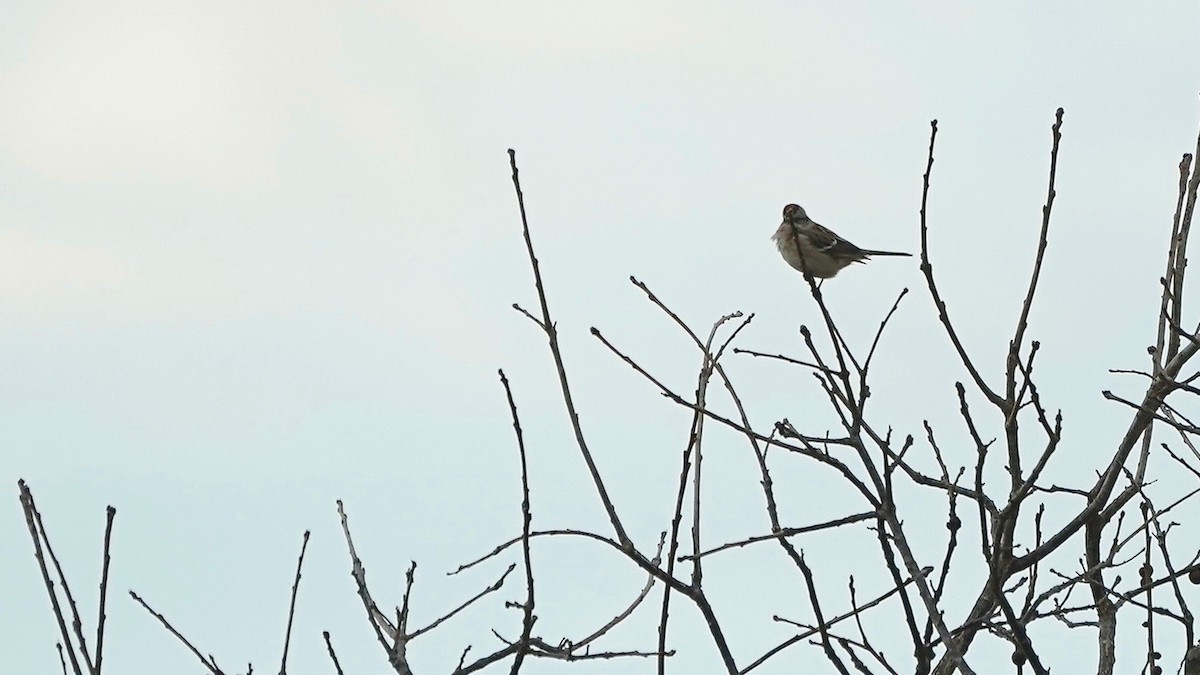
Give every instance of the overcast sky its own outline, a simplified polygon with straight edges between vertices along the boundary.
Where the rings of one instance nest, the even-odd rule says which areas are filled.
[[[1042,296],[1030,334],[1043,342],[1043,394],[1065,413],[1068,436],[1055,476],[1089,476],[1127,420],[1098,391],[1137,387],[1105,369],[1145,366],[1181,154],[1194,149],[1198,116],[1200,10],[1190,1],[1097,10],[1094,3],[837,3],[512,0],[508,2],[111,2],[10,3],[0,24],[0,467],[10,500],[0,520],[0,649],[6,673],[57,673],[56,636],[17,503],[16,479],[32,484],[60,556],[92,615],[105,505],[117,509],[105,664],[114,673],[201,672],[190,655],[124,594],[134,588],[226,668],[275,672],[301,533],[313,530],[292,645],[291,673],[331,673],[319,632],[330,629],[347,673],[388,672],[355,598],[333,501],[344,499],[380,603],[398,604],[407,561],[419,561],[414,623],[425,623],[492,581],[512,557],[460,579],[443,574],[520,531],[515,443],[496,368],[511,378],[531,451],[535,527],[606,528],[566,425],[543,336],[509,305],[536,306],[505,150],[517,149],[533,234],[596,458],[639,543],[651,548],[667,519],[688,418],[587,335],[593,324],[683,393],[692,390],[699,355],[626,279],[636,274],[700,331],[732,309],[757,313],[739,346],[801,355],[797,326],[817,320],[799,275],[780,261],[769,239],[788,201],[863,247],[916,251],[920,184],[932,118],[940,127],[930,214],[934,262],[966,341],[996,379],[1026,280],[1043,203],[1054,109],[1066,109],[1056,208]],[[824,288],[851,342],[863,347],[902,287],[912,287],[876,360],[876,425],[920,435],[922,418],[940,425],[954,461],[971,462],[952,392],[963,371],[948,355],[914,260],[887,258],[845,271]],[[537,632],[551,642],[588,633],[631,599],[644,580],[609,553],[578,543],[547,543],[537,550],[542,587]],[[709,571],[744,663],[792,633],[769,617],[810,618],[795,575],[776,548],[730,552]],[[742,356],[729,357],[756,426],[784,417],[818,434],[836,423],[808,375]],[[713,433],[712,543],[768,531],[751,455],[735,435]],[[410,653],[421,672],[448,672],[468,642],[477,656],[519,633],[519,614],[498,605],[525,596],[517,578],[489,605],[414,643]],[[870,535],[804,541],[834,611],[844,611],[847,561],[861,552],[860,593],[886,591]],[[839,485],[782,469],[794,526],[859,507]],[[678,605],[678,672],[715,672],[716,657],[692,613]],[[530,672],[649,672],[650,661],[591,666],[533,663]],[[770,672],[824,672],[818,649],[798,646]],[[653,612],[604,648],[652,649]],[[937,502],[902,517],[945,519]]]

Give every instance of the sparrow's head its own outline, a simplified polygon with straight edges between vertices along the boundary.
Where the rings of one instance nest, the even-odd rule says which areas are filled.
[[[787,204],[783,210],[783,218],[785,222],[794,222],[803,220],[807,218],[805,210],[800,206],[796,204]]]

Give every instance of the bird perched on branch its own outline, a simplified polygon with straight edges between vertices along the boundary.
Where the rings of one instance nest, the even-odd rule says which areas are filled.
[[[809,218],[804,209],[796,204],[789,204],[783,208],[783,221],[772,237],[784,260],[794,269],[804,272],[805,267],[814,278],[821,279],[831,278],[844,268],[854,262],[864,262],[872,256],[911,256],[909,253],[862,249]]]

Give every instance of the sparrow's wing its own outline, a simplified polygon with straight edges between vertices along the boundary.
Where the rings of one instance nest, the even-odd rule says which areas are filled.
[[[809,233],[809,239],[817,249],[835,257],[855,257],[863,255],[864,251],[855,245],[839,236],[824,226],[812,221]]]

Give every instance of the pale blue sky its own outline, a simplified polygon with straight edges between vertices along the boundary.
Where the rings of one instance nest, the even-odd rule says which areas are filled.
[[[388,672],[354,595],[333,502],[344,498],[379,601],[396,604],[406,561],[420,562],[414,622],[432,618],[492,580],[501,564],[462,580],[441,575],[519,530],[516,454],[496,367],[512,378],[531,453],[535,526],[605,527],[571,442],[541,334],[508,305],[534,302],[504,150],[517,148],[535,238],[592,446],[620,509],[646,547],[665,525],[688,420],[586,333],[595,324],[682,391],[691,390],[698,355],[625,279],[638,275],[699,329],[734,308],[758,313],[741,346],[798,353],[797,324],[816,321],[799,276],[779,260],[769,240],[785,202],[801,202],[813,217],[863,246],[914,251],[929,119],[941,121],[931,209],[935,266],[967,342],[996,374],[1026,278],[1042,204],[1054,108],[1066,108],[1059,191],[1044,290],[1030,333],[1043,342],[1043,393],[1065,412],[1068,435],[1057,477],[1101,461],[1126,416],[1098,398],[1100,388],[1136,389],[1105,369],[1145,365],[1181,154],[1196,145],[1200,13],[1192,1],[1096,10],[1094,3],[790,3],[554,2],[14,3],[0,22],[0,475],[11,499],[0,521],[0,648],[6,673],[58,672],[54,629],[17,505],[15,479],[31,482],[76,589],[92,608],[105,504],[117,507],[106,663],[113,673],[199,672],[191,657],[124,595],[133,587],[230,670],[251,660],[259,673],[276,668],[300,533],[313,529],[292,650],[292,673],[330,673],[319,631],[331,630],[348,673]],[[825,287],[848,336],[862,346],[903,285],[912,289],[878,358],[876,423],[920,435],[920,419],[933,420],[956,462],[972,461],[955,415],[952,382],[959,377],[912,260],[885,259],[847,271]],[[538,549],[541,636],[578,638],[629,600],[643,581],[625,563],[584,545],[551,542]],[[769,616],[808,617],[795,576],[775,548],[728,553],[708,573],[735,633],[735,653],[745,662],[791,634]],[[834,422],[809,376],[738,356],[729,363],[762,429],[781,416],[819,432]],[[767,531],[755,473],[743,441],[713,434],[712,543]],[[515,635],[520,618],[497,601],[412,645],[421,672],[445,672],[468,642],[479,655],[496,645],[489,628]],[[847,561],[857,557],[860,593],[869,594],[878,552],[864,534],[804,541],[835,611],[844,610]],[[829,481],[780,467],[796,526],[856,505]],[[680,602],[678,672],[711,672],[716,657]],[[908,519],[932,518],[929,565],[941,552],[943,505],[931,499],[911,503]],[[647,672],[643,662],[591,666],[532,663],[528,672]],[[612,649],[651,648],[653,613],[606,645]],[[800,646],[772,672],[819,672],[819,651]],[[516,578],[502,599],[524,597]]]

